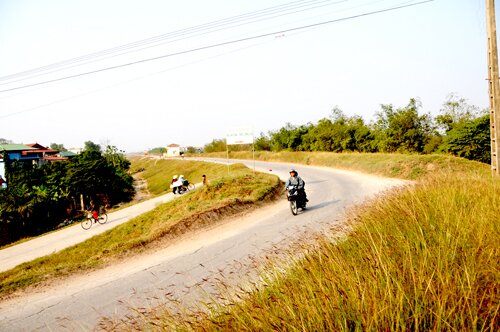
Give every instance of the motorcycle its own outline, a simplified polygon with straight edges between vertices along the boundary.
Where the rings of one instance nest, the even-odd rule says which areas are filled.
[[[290,203],[290,208],[293,215],[297,215],[298,214],[298,210],[299,208],[303,210],[305,210],[306,206],[306,202],[305,195],[300,193],[296,187],[297,186],[288,186],[287,189],[288,193],[287,194],[287,198]]]

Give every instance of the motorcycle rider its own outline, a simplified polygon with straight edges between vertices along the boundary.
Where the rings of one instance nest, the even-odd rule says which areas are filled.
[[[299,176],[298,177],[298,172],[294,169],[292,168],[289,172],[290,176],[285,185],[285,190],[290,186],[295,186],[297,190],[300,197],[303,198],[304,202],[308,202],[307,196],[305,192],[305,183],[303,179]]]

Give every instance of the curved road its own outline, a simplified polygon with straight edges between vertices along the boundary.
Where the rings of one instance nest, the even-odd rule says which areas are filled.
[[[286,199],[245,216],[233,219],[217,227],[185,236],[182,240],[147,256],[135,257],[117,265],[81,276],[73,277],[61,284],[0,302],[0,331],[40,330],[44,331],[63,330],[93,330],[102,316],[123,317],[130,312],[130,308],[150,308],[160,303],[166,298],[175,297],[184,305],[194,305],[208,294],[213,294],[215,284],[221,279],[232,285],[240,284],[242,280],[251,280],[252,274],[256,275],[254,263],[276,248],[286,248],[288,244],[302,239],[306,233],[329,230],[336,225],[341,225],[345,209],[363,201],[389,188],[403,184],[403,181],[332,169],[280,163],[255,162],[256,170],[273,173],[285,180],[288,176],[288,169],[294,166],[305,181],[309,200],[308,209],[296,216],[291,215]],[[253,161],[237,161],[245,163],[250,169],[254,167]],[[23,245],[30,247],[30,241]],[[3,269],[3,256],[0,261]]]

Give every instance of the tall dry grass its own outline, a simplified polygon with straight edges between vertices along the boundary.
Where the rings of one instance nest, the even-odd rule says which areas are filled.
[[[160,320],[144,321],[146,328],[206,331],[485,331],[498,331],[500,326],[500,179],[491,177],[487,172],[477,172],[473,163],[471,172],[440,172],[439,176],[428,176],[415,186],[379,200],[360,210],[350,222],[353,230],[346,238],[339,242],[323,238],[320,248],[308,254],[284,273],[280,265],[263,277],[262,287],[246,295],[244,301],[235,297],[230,304],[221,305],[208,311],[180,318],[167,312]]]

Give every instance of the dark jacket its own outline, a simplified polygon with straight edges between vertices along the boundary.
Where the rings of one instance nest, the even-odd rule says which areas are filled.
[[[293,176],[288,179],[285,185],[285,190],[289,185],[295,186],[300,190],[304,190],[305,184],[304,180],[301,177],[300,178],[296,172],[296,176],[293,177]]]

